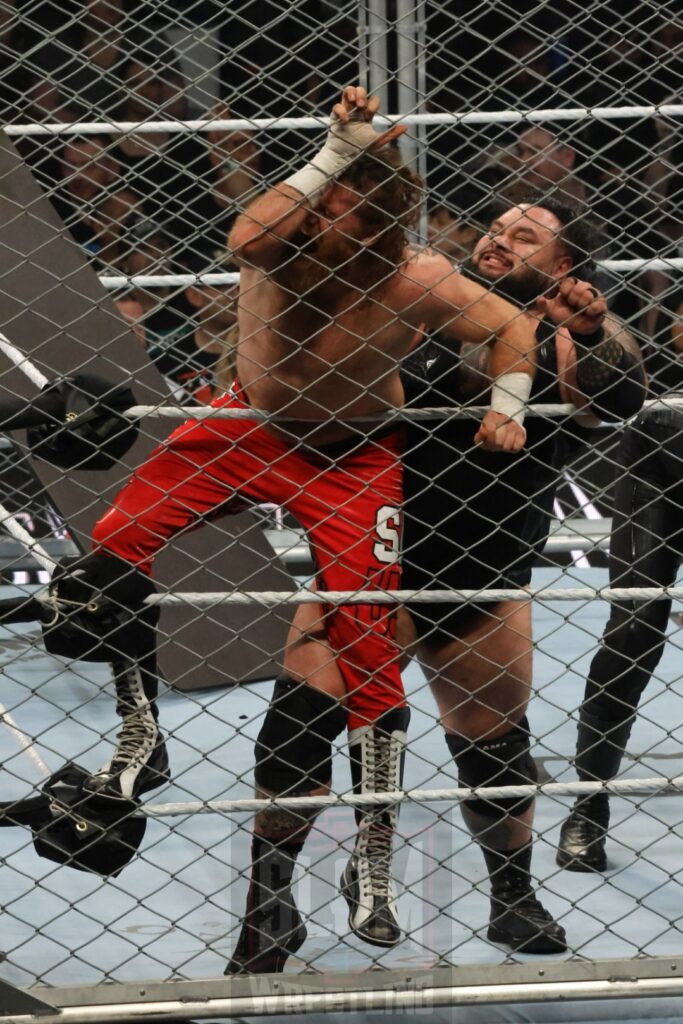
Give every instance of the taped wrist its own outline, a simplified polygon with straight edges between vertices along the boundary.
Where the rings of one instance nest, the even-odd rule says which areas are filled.
[[[296,796],[329,785],[332,772],[332,742],[346,727],[347,713],[337,699],[304,683],[298,683],[283,674],[276,681],[272,697],[255,746],[255,779],[258,786],[270,793]]]
[[[577,386],[580,392],[588,398],[594,411],[603,419],[626,419],[634,415],[641,409],[646,396],[646,385],[642,364],[614,338],[608,338],[595,349],[586,349],[577,343]]]
[[[122,657],[137,661],[154,653],[156,642],[155,628],[159,617],[159,607],[145,604],[146,599],[157,591],[153,582],[136,567],[116,556],[94,553],[71,560],[56,569],[49,586],[48,595],[42,603],[42,629],[45,646],[49,653],[76,659],[98,662],[118,660]]]
[[[521,425],[524,420],[526,408],[531,392],[532,379],[529,374],[520,372],[502,374],[493,384],[491,395],[491,409],[504,415]]]
[[[342,122],[334,117],[330,126],[325,144],[309,163],[286,179],[284,183],[300,192],[309,200],[315,200],[334,178],[338,178],[349,165],[376,141],[377,137],[370,124],[366,121],[360,111],[352,111],[348,122]]]
[[[446,734],[446,742],[458,768],[460,785],[467,788],[513,786],[536,784],[538,777],[536,763],[531,755],[528,722],[525,717],[506,733],[493,739],[475,742],[459,735]],[[465,805],[476,814],[497,821],[510,814],[521,815],[533,804],[533,797],[512,797],[489,799],[473,798],[465,801]]]

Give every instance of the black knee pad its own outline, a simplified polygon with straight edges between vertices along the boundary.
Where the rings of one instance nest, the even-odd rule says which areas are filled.
[[[461,785],[472,788],[479,787],[535,784],[538,779],[537,766],[530,752],[530,739],[527,719],[525,717],[505,734],[489,740],[474,742],[463,737],[447,734],[446,741],[457,765]],[[464,802],[475,813],[498,820],[510,813],[523,814],[533,803],[533,797],[510,797],[491,800],[473,799]]]
[[[156,592],[153,582],[136,567],[114,555],[93,553],[70,561],[56,569],[49,587],[50,600],[44,602],[42,627],[45,646],[50,653],[95,662],[110,661],[122,656],[138,659],[154,650],[156,625],[159,615],[158,607],[145,605],[145,599]]]
[[[332,766],[332,741],[346,728],[347,712],[336,699],[308,685],[296,682],[284,674],[276,680],[272,698],[255,746],[255,779],[258,786],[271,793],[295,795],[302,794],[330,783]]]

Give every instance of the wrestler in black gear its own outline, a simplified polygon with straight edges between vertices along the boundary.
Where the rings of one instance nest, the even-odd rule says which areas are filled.
[[[524,586],[530,584],[532,567],[546,544],[560,468],[585,435],[581,428],[556,419],[529,416],[525,422],[527,441],[524,451],[513,459],[503,453],[487,453],[473,444],[470,419],[408,421],[404,466],[405,508],[403,582],[405,589],[479,589]],[[409,361],[403,375],[409,404],[414,407],[480,404],[486,397],[471,392],[459,356],[436,339],[423,346]],[[484,605],[415,604],[409,607],[420,639],[433,643],[452,638],[459,621],[485,609]],[[537,367],[530,402],[560,403],[555,325],[542,320],[538,329]]]
[[[581,430],[571,421],[528,416],[526,448],[515,457],[485,453],[471,443],[467,419],[409,424],[405,460],[404,586],[410,590],[516,588],[529,584],[532,568],[547,539],[560,470]],[[475,248],[468,271],[527,309],[537,320],[537,370],[531,402],[572,403],[586,409],[593,421],[636,414],[644,398],[644,376],[634,341],[608,313],[606,303],[590,281],[572,276],[581,260],[593,249],[592,239],[581,234],[575,212],[538,199],[501,212]],[[437,702],[449,749],[456,763],[461,784],[468,787],[534,785],[537,775],[524,712],[531,692],[532,650],[531,601],[410,605],[420,659]],[[529,799],[466,800],[461,807],[466,824],[482,850],[492,884],[489,939],[527,953],[559,953],[566,945],[564,932],[536,899],[530,870],[534,800]],[[486,402],[490,383],[486,355],[480,348],[463,345],[456,359],[437,341],[419,355],[420,366],[408,377],[413,405],[475,405]]]
[[[610,587],[667,587],[674,584],[683,558],[683,473],[683,414],[673,409],[655,409],[642,414],[625,431],[618,450],[618,472],[615,491],[615,509],[610,546]],[[672,601],[665,600],[613,602],[600,646],[591,663],[580,713],[575,764],[580,781],[611,780],[617,775],[642,694],[662,656]],[[609,822],[609,798],[607,792],[579,798],[561,831],[556,863],[573,871],[603,871],[607,867],[606,838]]]
[[[516,458],[485,452],[473,445],[469,419],[409,423],[404,464],[406,501],[403,586],[407,589],[461,589],[508,588],[529,585],[533,565],[546,544],[560,469],[572,448],[580,443],[581,429],[556,420],[528,416],[526,449]],[[557,953],[567,948],[564,932],[534,895],[530,873],[531,843],[516,850],[499,850],[483,836],[479,840],[491,880],[491,916],[488,938],[528,953]],[[458,767],[461,786],[534,784],[538,776],[530,750],[528,727],[525,718],[502,737],[478,743],[447,732],[447,745]],[[481,403],[481,396],[473,397],[460,360],[437,340],[426,345],[411,360],[403,376],[412,406],[431,406]],[[409,606],[420,643],[440,647],[459,635],[469,622],[486,613],[486,605],[416,604]],[[555,325],[542,320],[538,329],[537,370],[531,396],[531,402],[560,403]],[[491,804],[473,800],[462,805],[464,817],[471,817],[475,836],[484,822],[488,832],[510,813],[523,814],[533,801],[503,800]]]

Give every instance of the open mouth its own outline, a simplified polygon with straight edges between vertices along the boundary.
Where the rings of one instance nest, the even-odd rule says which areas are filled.
[[[512,264],[506,257],[494,252],[485,252],[480,258],[480,266],[484,266],[496,270],[507,271],[512,269]]]

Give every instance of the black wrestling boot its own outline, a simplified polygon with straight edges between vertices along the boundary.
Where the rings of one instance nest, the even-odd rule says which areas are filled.
[[[291,883],[296,858],[301,848],[300,844],[286,842],[275,845],[263,837],[254,835],[252,846],[252,876],[247,899],[247,907],[238,941],[230,961],[224,973],[228,975],[244,975],[282,972],[287,959],[299,949],[306,939],[307,933],[296,906],[291,890]]]
[[[122,719],[122,728],[117,737],[117,748],[112,758],[84,783],[84,789],[111,797],[132,799],[169,781],[170,777],[168,756],[165,743],[157,723],[158,713],[155,701],[158,685],[155,657],[151,655],[141,660],[123,659],[112,663],[117,699],[117,713]]]
[[[341,877],[340,888],[349,908],[349,927],[359,937],[370,944],[390,948],[401,940],[401,931],[396,908],[392,872],[393,842],[398,816],[398,806],[394,804],[360,809],[356,814],[358,831],[353,853]],[[410,713],[408,708],[396,708],[383,714],[374,725],[353,730],[349,737],[352,778],[356,794],[401,790],[405,745]]]
[[[530,870],[532,844],[527,845],[517,850],[495,851],[482,847],[491,882],[491,913],[487,936],[490,941],[509,946],[513,951],[536,954],[557,954],[565,951],[567,947],[565,931],[544,908],[533,892]]]
[[[561,829],[556,861],[560,867],[577,872],[601,872],[607,869],[606,843],[609,820],[609,795],[605,792],[578,798],[573,809]],[[580,781],[607,781],[613,779],[618,773],[634,719],[632,714],[626,719],[614,720],[587,710],[585,701],[581,708],[577,737],[577,750],[575,762]]]
[[[598,793],[593,796],[578,798],[567,820],[562,825],[556,858],[556,863],[561,867],[571,871],[582,872],[603,872],[607,869],[606,840],[609,823],[609,798],[607,793]]]

